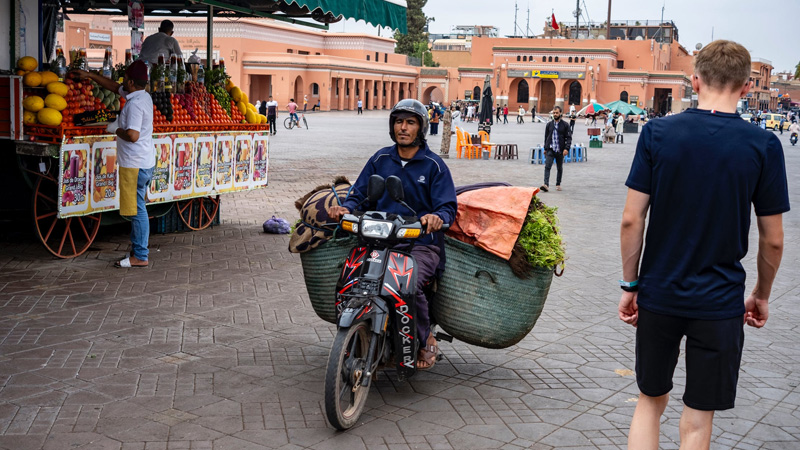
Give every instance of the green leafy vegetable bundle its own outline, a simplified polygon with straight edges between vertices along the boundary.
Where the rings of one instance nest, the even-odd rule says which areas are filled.
[[[509,262],[515,274],[523,278],[527,277],[532,268],[555,268],[559,265],[563,267],[566,259],[565,246],[558,226],[557,207],[549,207],[534,196],[529,208],[528,213],[519,235]]]

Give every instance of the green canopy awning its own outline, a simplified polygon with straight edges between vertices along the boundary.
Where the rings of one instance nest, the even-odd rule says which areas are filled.
[[[406,0],[281,0],[289,5],[295,4],[301,7],[306,8],[312,13],[316,10],[320,10],[325,14],[329,13],[336,17],[342,16],[346,19],[362,20],[374,26],[387,27],[398,30],[402,33],[407,33],[407,26],[406,11],[407,7]]]
[[[398,30],[403,33],[407,33],[406,0],[176,0],[144,0],[143,4],[145,16],[174,16],[195,17],[207,13],[209,5],[215,8],[214,17],[267,17],[298,24],[327,29],[328,25],[342,19],[362,20],[374,26],[387,27]],[[127,2],[118,0],[59,0],[67,13],[118,15],[127,15]],[[310,18],[313,22],[301,20]]]
[[[618,112],[624,115],[637,115],[642,114],[643,110],[634,105],[620,100],[606,104],[606,107],[611,110],[612,113],[616,113]]]

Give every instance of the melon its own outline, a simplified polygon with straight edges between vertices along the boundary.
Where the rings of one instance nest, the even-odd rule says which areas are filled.
[[[260,123],[260,119],[256,116],[258,115],[252,111],[248,110],[245,115],[245,120],[246,118],[247,123],[252,124]]]
[[[38,123],[37,116],[37,114],[33,112],[29,111],[24,111],[23,116],[23,121],[25,125],[30,125]]]
[[[248,111],[248,110],[245,103],[241,101],[237,103],[237,106],[241,114],[245,115]]]
[[[46,85],[47,92],[58,95],[62,97],[66,97],[69,91],[68,86],[62,82],[54,81]]]
[[[52,126],[57,126],[61,123],[63,118],[61,113],[55,109],[49,108],[42,108],[37,114],[37,118],[40,123],[45,125]]]
[[[42,85],[42,76],[37,72],[27,72],[23,77],[23,85],[30,87],[36,87]]]
[[[260,122],[262,124],[266,124],[268,120],[266,115],[259,114]]]
[[[42,79],[40,85],[45,86],[53,82],[57,82],[59,79],[58,75],[54,73],[51,71],[42,71],[44,72],[39,72],[41,76]]]
[[[51,93],[45,98],[44,103],[47,108],[51,108],[59,111],[63,111],[67,106],[66,100],[62,97],[56,94]]]
[[[242,96],[243,94],[240,88],[236,87],[233,87],[230,92],[230,94],[234,101],[238,102],[242,101]]]
[[[23,100],[23,108],[28,111],[34,112],[38,112],[45,106],[44,101],[41,97],[34,95],[27,97]]]
[[[30,56],[26,56],[19,59],[17,64],[18,68],[27,71],[33,71],[37,69],[38,65],[38,61],[34,58]]]

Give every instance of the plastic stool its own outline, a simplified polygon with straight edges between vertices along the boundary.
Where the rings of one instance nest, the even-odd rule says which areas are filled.
[[[543,146],[530,147],[530,164],[544,164],[545,159]]]
[[[508,149],[508,154],[507,159],[518,159],[518,151],[517,144],[509,144],[507,145]]]
[[[506,145],[504,144],[497,144],[495,150],[495,154],[494,159],[506,159],[507,155]]]

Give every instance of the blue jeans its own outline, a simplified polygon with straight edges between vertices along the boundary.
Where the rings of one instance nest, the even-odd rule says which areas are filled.
[[[149,235],[150,231],[148,214],[146,209],[145,196],[153,174],[154,167],[147,169],[139,169],[137,183],[137,215],[131,218],[132,227],[131,236],[132,248],[134,257],[142,261],[147,261],[149,253],[148,247]]]
[[[299,117],[297,113],[290,113],[290,116],[297,124],[299,127]]]

